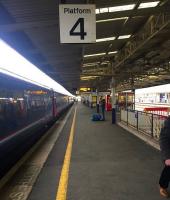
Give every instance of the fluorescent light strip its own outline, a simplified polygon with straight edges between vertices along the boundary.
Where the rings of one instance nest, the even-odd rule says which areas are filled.
[[[107,38],[104,38],[96,39],[97,44],[99,42],[103,42],[112,41],[116,39],[116,37],[111,37]],[[119,39],[126,39],[131,37],[131,35],[122,35],[117,38]]]
[[[83,67],[86,67],[98,65],[94,63],[95,64],[84,64]]]
[[[96,39],[96,42],[103,42],[108,41],[115,40],[115,37],[108,37],[110,38],[106,38]]]
[[[109,12],[116,12],[120,11],[133,10],[135,6],[135,4],[131,4],[127,5],[119,6],[109,7]]]
[[[83,67],[94,66],[100,64],[100,65],[107,64],[110,62],[108,61],[102,61],[104,62],[99,62],[89,63],[85,63],[84,62]],[[110,51],[109,53],[111,53]]]
[[[90,64],[86,63],[88,64],[83,64],[83,67],[95,66],[99,64],[97,63],[88,63]]]
[[[122,11],[133,10],[136,4],[131,4],[127,5],[117,6],[112,7],[100,8],[96,9],[96,14],[106,13],[111,12],[117,12]]]
[[[100,10],[98,9],[96,9],[95,12],[96,14],[100,14]]]
[[[131,37],[131,35],[121,35],[123,36],[119,36],[118,39],[127,39]]]
[[[125,20],[129,18],[127,17],[122,17],[118,18],[114,18],[102,20],[97,20],[96,23],[108,22],[112,21]]]
[[[119,51],[115,51],[111,52],[108,52],[109,56],[111,54],[115,54]]]
[[[13,98],[12,97],[6,98],[2,97],[4,98],[0,98],[0,100],[13,100]]]
[[[84,58],[89,57],[102,56],[107,54],[105,53],[100,53],[96,54],[84,55]],[[108,54],[114,54],[118,52],[119,51],[114,51],[112,52],[108,52]]]
[[[138,8],[139,9],[148,8],[155,7],[161,2],[159,1],[153,1],[155,2],[151,2],[141,3]]]
[[[94,76],[88,75],[90,76],[85,76],[81,77],[81,80],[85,80],[94,79],[100,76]]]
[[[130,5],[116,6],[104,8],[100,8],[96,9],[96,14],[106,13],[111,12],[117,12],[129,10],[133,10],[134,9],[136,4],[128,4]],[[157,6],[160,2],[161,1],[150,1],[152,2],[141,3],[138,8],[139,9],[148,8],[152,8]]]
[[[0,40],[0,72],[19,79],[29,82],[47,89],[53,90],[59,93],[70,96],[74,96],[69,92],[62,86],[55,81],[40,70],[34,65],[27,60],[17,52],[13,49],[6,43],[1,39]]]
[[[109,61],[105,61],[101,63],[101,65],[108,64],[111,62]]]
[[[100,53],[96,54],[84,55],[84,58],[88,57],[101,56],[106,55],[106,53]]]
[[[100,13],[105,13],[109,12],[109,8],[100,8]]]

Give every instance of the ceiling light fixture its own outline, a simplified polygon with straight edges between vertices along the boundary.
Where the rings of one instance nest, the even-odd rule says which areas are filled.
[[[87,75],[89,76],[85,75],[87,76],[83,76],[79,79],[84,80],[94,79],[98,77],[100,76],[95,76]]]
[[[84,55],[84,58],[89,57],[102,56],[107,54],[103,52],[104,53],[92,54],[88,55]],[[108,52],[108,54],[114,54],[118,52],[119,51],[115,51],[111,52]]]
[[[106,38],[96,39],[96,42],[103,42],[108,41],[115,40],[115,37],[110,37]]]
[[[117,38],[119,39],[127,39],[131,37],[131,35],[122,35]]]
[[[93,63],[85,63],[84,62],[83,67],[94,66],[99,64],[99,62],[95,62]]]
[[[87,67],[99,65],[99,64],[102,65],[110,63],[110,61],[102,61],[104,62],[100,62],[88,63],[84,63],[82,67]],[[113,52],[108,52],[111,53]]]
[[[113,52],[108,52],[109,56],[111,54],[115,54],[119,51],[111,51]]]
[[[96,23],[108,22],[112,21],[125,20],[129,18],[127,17],[122,17],[118,18],[114,18],[101,20],[97,20]]]
[[[111,7],[99,8],[95,10],[96,14],[98,14],[110,12],[117,12],[122,11],[133,10],[136,4],[131,4],[127,5],[117,6]]]
[[[109,61],[105,61],[101,63],[101,65],[108,64],[111,62]]]
[[[101,12],[99,11],[101,10],[97,9],[95,10],[96,14],[99,14]]]
[[[131,4],[127,5],[119,6],[109,7],[109,12],[116,12],[120,11],[133,10],[136,4]]]
[[[89,57],[102,56],[107,54],[105,53],[96,53],[98,54],[94,54],[84,55],[84,58]]]
[[[100,8],[100,13],[107,13],[109,10],[109,8]]]
[[[159,3],[161,1],[153,1],[155,2],[151,2],[141,3],[138,8],[139,9],[147,8],[156,7]]]

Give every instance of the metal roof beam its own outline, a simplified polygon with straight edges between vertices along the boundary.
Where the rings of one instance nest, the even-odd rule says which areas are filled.
[[[164,29],[170,24],[170,17],[169,13],[161,13],[160,15],[156,16],[151,16],[148,21],[145,25],[143,29],[133,37],[131,41],[127,43],[127,44],[121,51],[117,59],[116,60],[115,69],[119,69],[117,68],[122,65],[129,59],[139,50],[147,44],[152,38],[156,36]]]
[[[107,76],[111,77],[116,75],[113,74],[103,73],[102,74],[96,73],[82,73],[79,75],[84,76],[104,76],[109,77]]]

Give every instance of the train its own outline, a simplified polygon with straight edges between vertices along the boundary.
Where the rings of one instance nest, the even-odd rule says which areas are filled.
[[[64,111],[73,105],[73,100],[69,96],[46,89],[36,85],[16,78],[11,76],[0,73],[0,177],[1,179],[17,161],[44,135],[48,127],[52,125],[60,116]]]

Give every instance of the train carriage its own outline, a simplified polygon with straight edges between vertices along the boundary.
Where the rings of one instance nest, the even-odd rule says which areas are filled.
[[[60,116],[62,112],[73,103],[69,100],[68,96],[49,90],[43,88],[6,75],[0,73],[0,164],[0,177],[2,177],[14,164],[33,144],[37,142],[44,133],[45,135],[46,127],[50,125]]]

